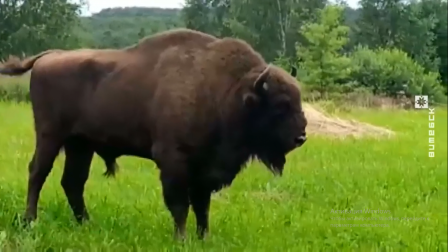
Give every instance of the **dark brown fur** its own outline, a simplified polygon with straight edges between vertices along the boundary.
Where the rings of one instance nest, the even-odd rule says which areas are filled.
[[[8,60],[4,63],[0,65],[1,66],[0,70],[0,74],[12,76],[22,75],[28,71],[33,67],[35,62],[42,57],[49,54],[60,53],[65,52],[62,50],[47,50],[36,55],[25,59],[21,61],[18,57],[10,56]],[[118,168],[118,166],[115,159],[111,159],[107,157],[103,157],[100,153],[96,153],[102,157],[106,165],[106,171],[102,174],[107,177],[114,177]],[[63,147],[61,147],[61,151],[63,151]]]
[[[137,156],[154,160],[160,170],[164,201],[174,219],[176,235],[184,236],[189,204],[193,207],[197,220],[197,232],[202,238],[208,229],[208,216],[211,193],[231,184],[233,180],[250,158],[259,158],[274,174],[282,174],[286,154],[305,142],[306,119],[302,110],[300,93],[295,78],[278,67],[267,65],[261,56],[243,41],[229,38],[219,39],[209,35],[185,29],[176,29],[151,36],[130,47],[119,50],[92,50],[88,49],[50,53],[31,63],[14,65],[5,64],[0,73],[23,73],[26,68],[33,68],[30,84],[30,94],[33,107],[37,145],[30,166],[27,208],[25,216],[29,222],[37,217],[37,204],[40,191],[60,148],[65,147],[66,158],[63,177],[61,182],[70,205],[78,221],[88,219],[83,194],[93,153],[98,153],[106,162],[124,155]],[[36,56],[22,62],[31,62]]]

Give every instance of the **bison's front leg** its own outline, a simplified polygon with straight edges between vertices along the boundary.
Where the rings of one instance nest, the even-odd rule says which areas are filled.
[[[209,227],[209,210],[211,197],[211,193],[208,189],[203,188],[199,185],[192,185],[190,192],[190,199],[194,212],[196,216],[197,228],[197,234],[200,239],[204,239],[208,231]]]
[[[152,154],[161,172],[160,177],[162,184],[164,201],[173,218],[175,226],[175,237],[178,239],[185,239],[186,223],[189,208],[187,163],[184,155],[178,151],[171,148],[167,148],[162,145],[157,144],[152,147]]]
[[[161,178],[163,190],[164,201],[174,220],[175,236],[176,239],[185,239],[186,227],[187,215],[188,217],[189,204],[187,178],[183,173],[165,169],[161,171]]]

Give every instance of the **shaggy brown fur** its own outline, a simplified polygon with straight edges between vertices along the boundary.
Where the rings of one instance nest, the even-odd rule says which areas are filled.
[[[251,157],[258,158],[275,174],[282,174],[285,161],[285,155],[305,142],[307,122],[302,109],[300,92],[295,78],[280,68],[266,64],[263,58],[244,41],[230,38],[219,39],[206,34],[186,29],[176,29],[151,36],[130,47],[119,50],[95,50],[87,49],[50,53],[19,68],[6,64],[0,71],[4,73],[15,73],[33,67],[30,86],[30,94],[33,107],[37,144],[30,168],[27,208],[24,216],[29,222],[37,217],[37,202],[43,184],[61,147],[65,148],[66,157],[63,177],[61,182],[70,205],[78,221],[89,219],[83,197],[84,185],[88,177],[92,156],[95,151],[106,160],[114,160],[123,155],[137,156],[153,160],[160,170],[164,201],[174,219],[176,236],[185,236],[185,226],[190,204],[196,214],[198,235],[203,238],[208,228],[208,216],[211,193],[231,184],[233,180]],[[31,62],[36,56],[22,62]]]

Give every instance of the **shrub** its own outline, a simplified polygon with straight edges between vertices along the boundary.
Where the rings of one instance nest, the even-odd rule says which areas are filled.
[[[425,73],[424,68],[414,61],[403,51],[396,49],[381,49],[372,50],[358,46],[351,55],[352,65],[351,79],[360,86],[370,88],[375,95],[386,95],[392,97],[397,97],[400,91],[404,91],[405,97],[410,97],[422,94],[430,96],[432,102],[437,101],[439,102],[444,99],[443,89],[439,82],[439,74],[434,72]]]

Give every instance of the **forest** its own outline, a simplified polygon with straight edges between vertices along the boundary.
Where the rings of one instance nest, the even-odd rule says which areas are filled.
[[[230,36],[246,40],[269,61],[287,68],[294,64],[300,69],[298,78],[307,90],[328,98],[330,94],[365,93],[381,96],[395,97],[404,96],[412,99],[414,95],[429,95],[432,102],[446,103],[447,83],[447,0],[425,0],[413,1],[391,0],[359,0],[359,8],[353,9],[341,0],[335,3],[324,0],[279,0],[267,2],[248,0],[186,0],[184,9],[134,8],[121,8],[105,9],[90,16],[80,16],[80,9],[88,3],[81,1],[76,2],[63,0],[29,1],[2,0],[0,4],[0,58],[4,59],[11,55],[31,55],[50,48],[72,49],[77,48],[120,48],[128,46],[151,34],[176,27],[185,27],[209,33],[221,37]]]

